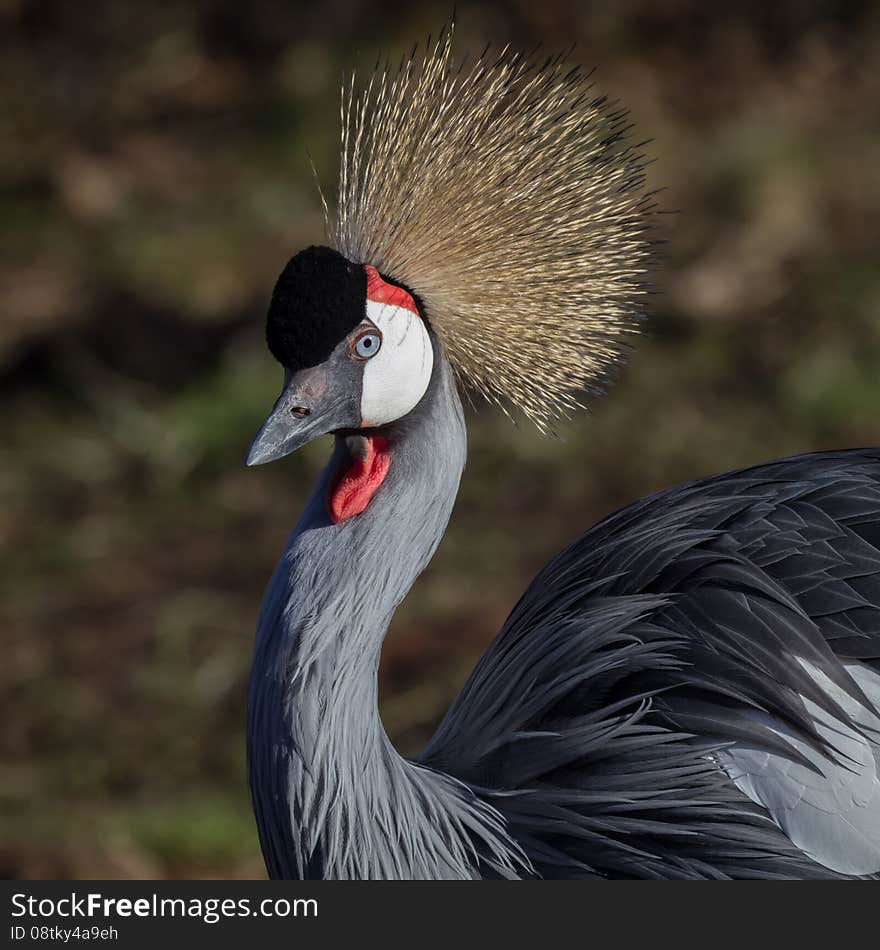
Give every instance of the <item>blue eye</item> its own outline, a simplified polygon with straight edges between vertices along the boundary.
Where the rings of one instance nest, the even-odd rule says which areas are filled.
[[[368,359],[372,357],[380,350],[382,341],[381,335],[375,331],[368,331],[357,338],[354,344],[354,354],[361,359]]]

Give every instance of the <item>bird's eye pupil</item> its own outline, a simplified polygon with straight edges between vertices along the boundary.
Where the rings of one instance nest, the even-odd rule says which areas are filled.
[[[372,357],[380,349],[381,343],[381,337],[376,333],[366,333],[359,338],[355,343],[354,349],[357,356],[364,358]]]

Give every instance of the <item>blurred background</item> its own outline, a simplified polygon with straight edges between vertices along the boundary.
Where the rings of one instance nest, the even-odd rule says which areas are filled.
[[[4,555],[0,583],[0,875],[27,877],[263,876],[246,789],[243,724],[252,635],[262,591],[329,445],[255,471],[241,466],[246,447],[277,392],[282,374],[263,347],[263,314],[275,279],[292,252],[323,237],[307,148],[329,193],[335,176],[338,89],[343,70],[369,70],[380,49],[400,53],[445,23],[452,3],[261,0],[94,0],[0,0],[0,431],[0,526]],[[470,414],[470,462],[447,539],[394,621],[382,662],[382,708],[387,730],[404,753],[416,752],[536,569],[574,535],[617,506],[678,481],[794,452],[880,443],[880,7],[870,2],[741,2],[722,6],[694,0],[459,2],[457,50],[475,52],[488,42],[554,49],[577,43],[571,59],[597,68],[597,84],[630,106],[639,138],[652,138],[651,186],[665,186],[667,252],[648,330],[614,390],[552,440],[484,408]]]

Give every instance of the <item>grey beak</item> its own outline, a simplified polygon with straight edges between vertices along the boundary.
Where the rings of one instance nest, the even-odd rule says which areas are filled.
[[[252,466],[262,464],[282,458],[308,442],[313,437],[310,433],[309,416],[298,416],[293,413],[285,393],[282,393],[269,415],[259,430],[250,447],[246,459],[246,466]]]
[[[346,426],[347,422],[341,401],[333,399],[327,391],[327,376],[323,366],[285,375],[285,387],[253,441],[246,458],[246,466],[253,466],[267,463],[281,458],[293,452],[319,436]]]

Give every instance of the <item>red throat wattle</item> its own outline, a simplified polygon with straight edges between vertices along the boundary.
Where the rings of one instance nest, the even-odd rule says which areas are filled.
[[[332,523],[337,524],[363,512],[367,507],[376,491],[384,480],[390,467],[391,461],[387,440],[379,436],[366,436],[364,439],[365,453],[362,458],[353,458],[335,474],[328,489],[327,506]]]

